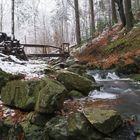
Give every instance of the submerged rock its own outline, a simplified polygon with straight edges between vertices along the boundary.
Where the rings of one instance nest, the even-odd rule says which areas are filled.
[[[65,87],[60,83],[59,82],[54,80],[50,80],[49,78],[45,78],[45,82],[46,84],[39,92],[39,93],[35,109],[35,111],[40,112],[38,113],[50,114],[57,110],[60,110],[62,108],[63,104],[64,101],[66,96],[66,92],[67,92]]]
[[[122,120],[120,115],[116,111],[112,110],[95,109],[92,108],[88,108],[84,109],[84,114],[90,122],[96,129],[105,134],[107,134],[114,131],[117,128],[122,124]]]
[[[92,81],[84,77],[74,73],[66,71],[60,71],[57,77],[58,81],[62,82],[61,83],[65,85],[65,87],[69,90],[76,90],[82,93],[83,95],[87,96],[90,91],[95,89],[96,87],[96,86],[95,82]]]

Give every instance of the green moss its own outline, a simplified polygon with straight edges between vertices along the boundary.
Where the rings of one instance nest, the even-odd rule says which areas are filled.
[[[113,42],[105,48],[102,50],[102,54],[105,55],[109,54],[115,51],[119,51],[124,50],[127,45],[128,45],[127,40],[126,41],[123,37],[123,39],[120,39]]]
[[[129,75],[128,77],[134,80],[139,81],[140,81],[140,74],[131,74],[133,75]]]

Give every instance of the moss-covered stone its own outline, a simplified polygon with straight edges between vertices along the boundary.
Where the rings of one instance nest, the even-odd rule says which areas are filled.
[[[67,126],[68,130],[69,137],[70,139],[81,140],[101,140],[102,138],[102,134],[94,128],[93,127],[83,114],[79,113],[73,113],[69,115],[67,120],[68,128]]]
[[[40,113],[50,114],[57,110],[60,110],[62,108],[64,100],[66,96],[66,88],[59,82],[55,80],[50,80],[49,78],[45,78],[44,80],[46,84],[44,88],[43,88],[39,91],[39,95],[37,101],[35,110]]]
[[[84,110],[84,114],[94,127],[101,132],[105,134],[107,134],[114,131],[117,128],[122,124],[122,120],[120,115],[116,111],[112,110],[95,109],[91,108],[87,108]]]
[[[96,89],[96,85],[95,82],[92,81],[84,77],[74,73],[66,71],[59,71],[59,73],[57,77],[58,81],[59,81],[63,84],[64,84],[67,89],[70,90],[76,90],[80,92],[85,96],[87,96],[89,92],[90,91]]]
[[[130,78],[137,81],[140,81],[140,74],[132,74],[128,76]]]
[[[46,124],[46,134],[48,134],[50,138],[50,139],[57,140],[70,140],[74,139],[75,140],[102,140],[102,134],[93,128],[92,126],[89,122],[84,116],[83,114],[79,113],[74,113],[70,115],[67,118],[63,116],[59,116],[52,119]]]
[[[15,76],[11,74],[9,74],[5,72],[0,69],[0,94],[1,92],[2,87],[6,85],[6,83],[15,78]]]
[[[26,110],[34,110],[35,105],[37,100],[38,92],[39,94],[40,88],[44,85],[40,85],[41,81],[26,81],[16,80],[14,81],[8,82],[7,84],[2,90],[1,98],[4,103],[4,104],[15,107]]]
[[[82,93],[78,91],[74,90],[73,90],[69,92],[68,95],[73,98],[80,98],[84,97]]]
[[[50,139],[53,140],[66,140],[68,139],[67,128],[67,121],[65,117],[63,116],[58,116],[56,117],[51,119],[46,125],[45,130],[45,134],[48,134]]]
[[[11,126],[4,123],[4,121],[0,120],[0,139],[6,139],[8,135],[8,132],[11,127]]]
[[[67,69],[68,71],[76,73],[81,75],[86,72],[86,65],[85,65],[76,64],[72,65]]]
[[[46,122],[51,118],[51,116],[37,113],[38,112],[32,112],[28,114],[26,118],[30,123],[38,126],[42,126],[41,127],[45,126]]]
[[[49,138],[47,134],[44,135],[44,128],[36,125],[31,124],[29,121],[24,121],[26,122],[22,122],[21,125],[22,125],[25,136],[25,140],[49,140]]]

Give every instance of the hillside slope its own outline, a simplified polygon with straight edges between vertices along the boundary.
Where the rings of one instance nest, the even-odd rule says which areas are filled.
[[[86,63],[91,66],[100,68],[105,69],[114,68],[120,64],[127,65],[132,65],[136,63],[137,67],[137,71],[139,74],[140,56],[140,27],[136,27],[134,28],[128,33],[127,34],[123,31],[119,31],[119,26],[115,26],[112,30],[107,31],[103,33],[98,37],[89,42],[88,43],[85,49],[79,52],[76,52],[75,55],[80,61]]]

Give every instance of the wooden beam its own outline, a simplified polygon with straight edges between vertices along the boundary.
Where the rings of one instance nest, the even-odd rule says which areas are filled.
[[[35,44],[37,45],[33,44],[20,44],[25,47],[38,48],[53,48],[62,50],[62,48],[49,45],[45,45]]]

